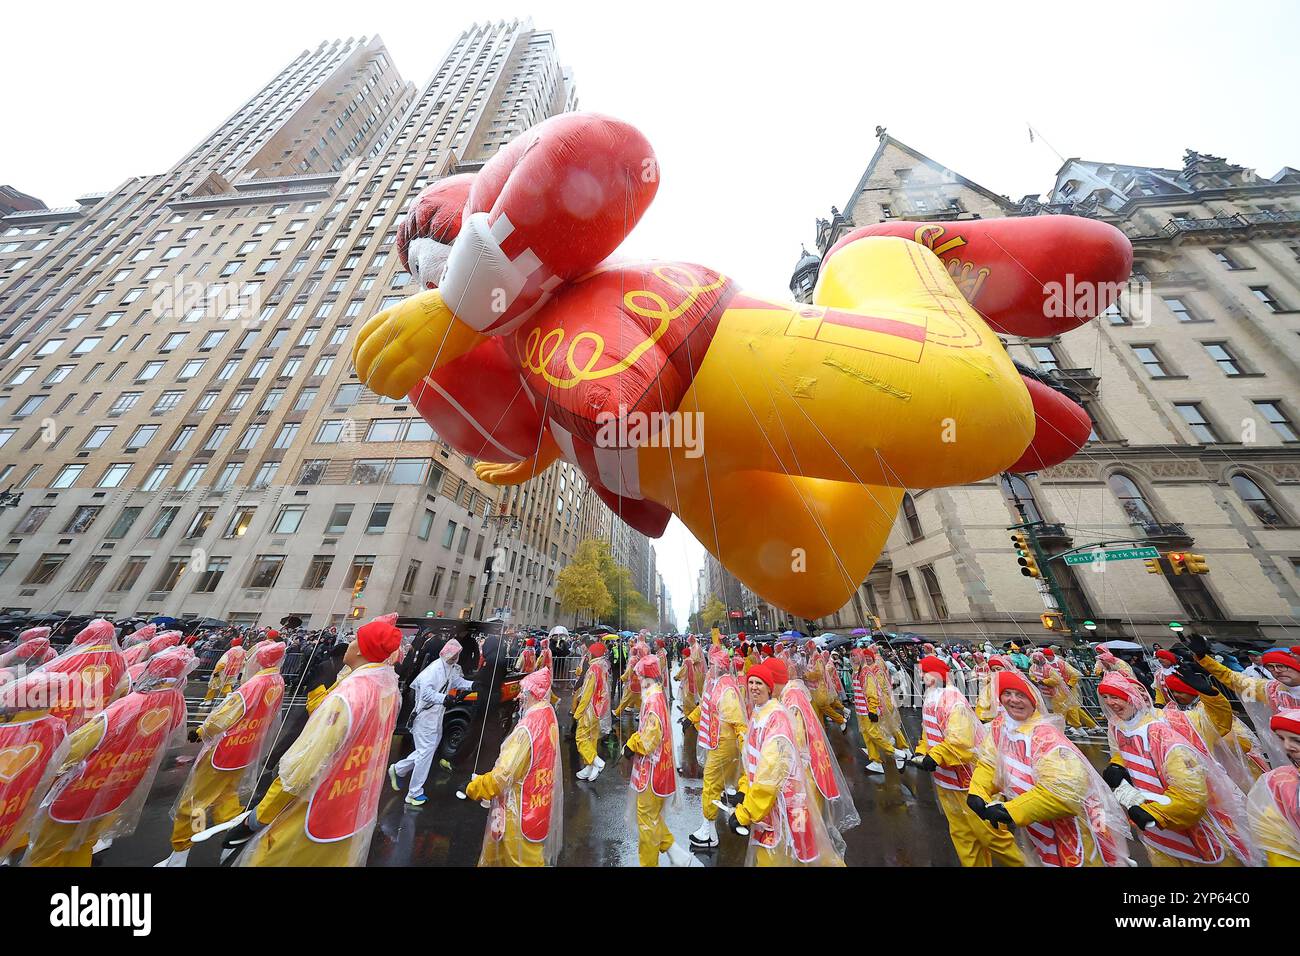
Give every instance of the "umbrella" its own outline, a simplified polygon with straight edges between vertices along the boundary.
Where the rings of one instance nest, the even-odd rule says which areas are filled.
[[[866,629],[862,628],[856,628],[851,631],[851,635],[855,637],[862,636],[869,636],[870,632]]]
[[[170,628],[180,620],[176,618],[165,616],[156,616],[150,619],[150,623],[166,628]]]
[[[1112,651],[1120,650],[1131,651],[1142,651],[1145,649],[1139,644],[1131,641],[1115,640],[1110,641],[1098,644],[1097,647],[1106,649]]]
[[[781,633],[780,637],[784,639],[798,639],[804,636],[800,631],[789,630]]]
[[[280,619],[280,624],[290,628],[298,628],[302,626],[303,622],[300,616],[290,615]]]
[[[548,636],[552,637],[561,636],[568,637],[569,633],[568,629],[562,625],[555,625],[550,631]]]

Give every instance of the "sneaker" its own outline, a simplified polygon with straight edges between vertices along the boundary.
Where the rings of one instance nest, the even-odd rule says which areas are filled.
[[[592,779],[596,765],[592,764],[585,767],[576,773],[576,778],[580,780],[588,781]]]
[[[388,775],[392,789],[396,792],[400,792],[401,788],[396,770],[396,764],[389,766]]]
[[[423,807],[427,802],[427,797],[422,794],[416,798],[408,795],[405,799],[405,803],[409,806],[417,808]]]
[[[865,770],[870,773],[884,774],[884,766],[878,761],[872,761],[871,763],[867,764]]]
[[[705,848],[716,847],[718,843],[716,821],[705,820],[697,830],[690,834],[688,838],[690,843],[695,846]]]

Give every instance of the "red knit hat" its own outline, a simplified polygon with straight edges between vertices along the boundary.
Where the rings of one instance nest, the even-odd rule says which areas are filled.
[[[1300,672],[1300,658],[1287,651],[1277,650],[1270,650],[1261,656],[1260,662],[1265,665],[1275,665],[1284,666]]]
[[[1031,699],[1035,699],[1035,695],[1027,679],[1018,670],[1005,670],[997,673],[995,677],[995,684],[998,696],[1008,690],[1016,690]]]
[[[364,658],[368,661],[377,663],[382,662],[395,652],[402,642],[402,632],[393,624],[398,616],[395,612],[378,617],[358,628],[356,634],[358,648]]]
[[[1043,648],[1043,652],[1045,656],[1049,659],[1053,659],[1055,655],[1054,649],[1049,646]]]
[[[777,657],[771,657],[761,665],[764,666],[772,676],[774,685],[781,685],[789,682],[789,670],[785,662],[781,659]]]
[[[1173,692],[1195,696],[1199,696],[1199,692],[1188,684],[1179,676],[1175,672],[1165,675],[1164,680],[1166,689]]]
[[[753,677],[758,677],[768,687],[769,691],[774,690],[775,684],[775,680],[771,671],[766,662],[749,666],[745,672],[746,681]]]
[[[936,656],[929,656],[920,659],[920,668],[923,673],[934,673],[939,675],[945,681],[947,680],[950,672],[949,666],[942,660]]]
[[[1160,649],[1155,652],[1155,657],[1166,664],[1173,665],[1177,663],[1177,657],[1173,652],[1165,649]]]
[[[243,637],[238,637],[233,638],[231,642],[231,647],[241,647],[243,644]]]
[[[601,642],[596,642],[589,647],[589,654],[593,657],[600,657],[606,655],[606,646]]]
[[[1300,709],[1283,709],[1270,718],[1270,728],[1275,731],[1281,730],[1300,735]]]

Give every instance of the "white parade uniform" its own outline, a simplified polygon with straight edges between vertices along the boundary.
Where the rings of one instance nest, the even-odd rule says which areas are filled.
[[[395,774],[402,777],[411,772],[407,798],[414,799],[423,795],[423,787],[442,736],[442,726],[446,708],[445,697],[449,689],[471,690],[473,683],[465,678],[458,663],[449,664],[440,657],[416,677],[411,686],[415,699],[411,725],[415,751],[394,765]]]

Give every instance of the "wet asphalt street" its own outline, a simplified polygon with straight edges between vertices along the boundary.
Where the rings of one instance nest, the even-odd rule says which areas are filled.
[[[827,734],[851,789],[862,823],[844,834],[848,866],[928,867],[958,865],[929,775],[911,767],[899,773],[890,762],[885,775],[867,774],[856,725],[851,719],[847,735],[832,727]],[[405,806],[402,794],[385,787],[369,855],[369,866],[472,866],[478,861],[487,814],[477,803],[457,800],[454,792],[468,781],[465,772],[449,773],[435,764],[425,788],[429,802],[419,810]],[[601,744],[601,755],[608,765],[594,783],[578,782],[573,775],[582,767],[574,743],[566,737],[572,722],[567,693],[556,707],[561,722],[564,775],[564,846],[558,863],[562,866],[637,866],[636,842],[626,823],[629,762],[619,758],[623,740],[635,730],[635,717],[629,712]],[[191,744],[167,759],[156,780],[136,832],[96,855],[96,866],[151,866],[170,853],[171,809],[199,745]],[[668,824],[681,845],[689,848],[688,834],[699,826],[702,769],[695,760],[695,732],[673,719],[678,758],[680,805],[669,812]],[[704,865],[742,866],[747,842],[721,828],[719,848],[695,853]],[[189,867],[217,866],[217,840],[195,846],[189,858]],[[1099,767],[1106,761],[1104,740],[1099,733],[1082,748]],[[904,724],[910,740],[916,741],[920,711],[903,710]],[[478,769],[490,767],[497,754],[483,753]],[[681,716],[674,699],[674,719]],[[402,754],[390,754],[390,763]]]

